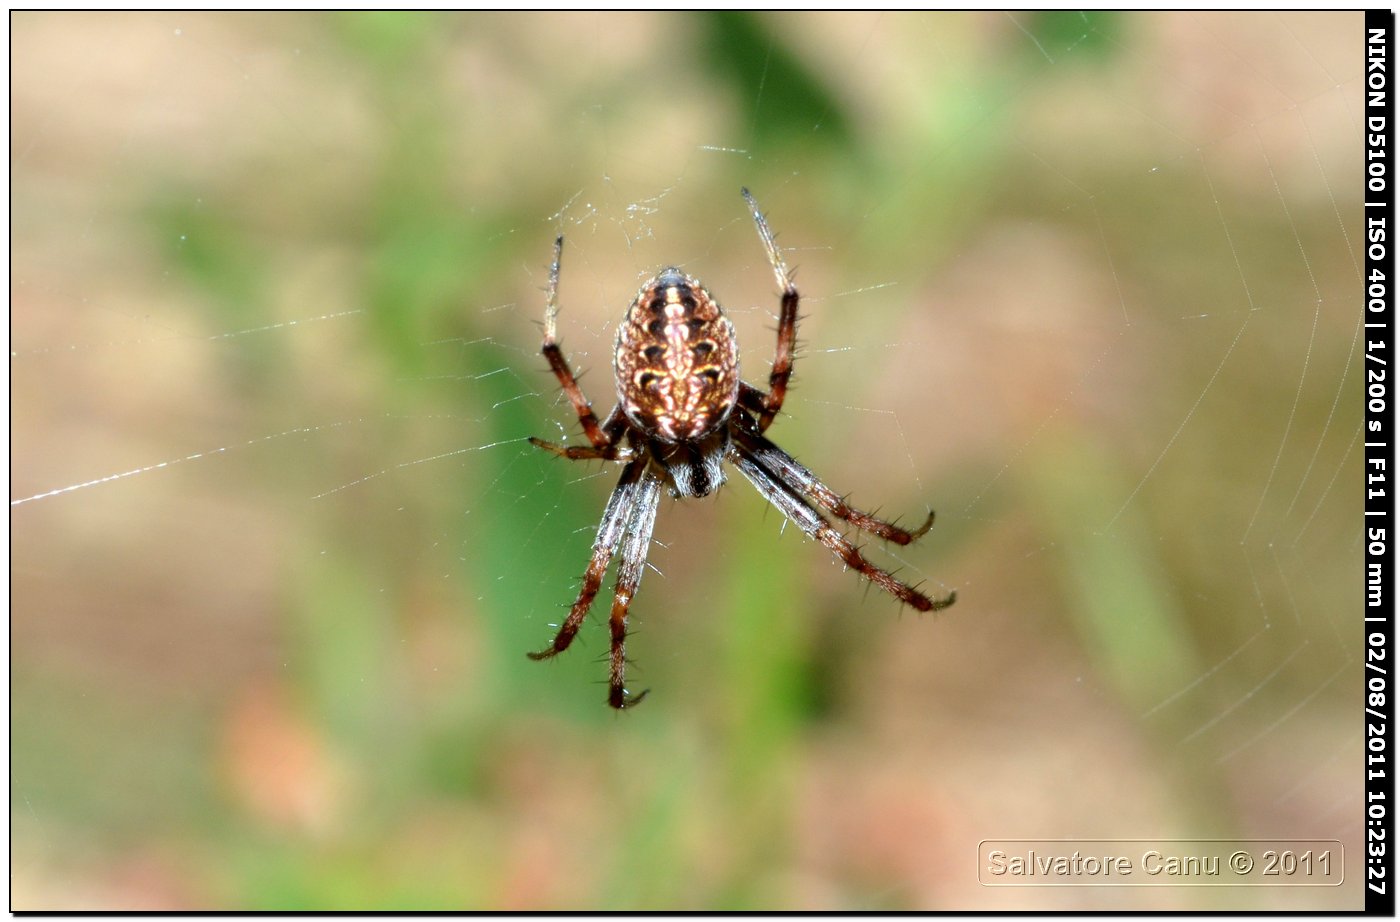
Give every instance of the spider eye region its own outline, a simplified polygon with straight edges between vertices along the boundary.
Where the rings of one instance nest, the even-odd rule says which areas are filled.
[[[615,378],[620,405],[631,422],[650,436],[672,443],[700,440],[724,424],[737,401],[740,379],[737,347],[733,327],[715,299],[697,281],[674,268],[667,268],[642,287],[619,328],[614,361]]]

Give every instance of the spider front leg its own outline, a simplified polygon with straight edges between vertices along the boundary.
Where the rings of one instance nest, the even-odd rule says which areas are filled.
[[[620,445],[621,436],[626,432],[626,421],[621,406],[616,406],[602,427],[606,442],[602,445],[572,446],[561,445],[531,436],[528,440],[535,446],[558,456],[571,460],[596,460],[629,461],[636,457],[636,451],[633,447]]]
[[[819,509],[850,523],[861,530],[904,547],[927,533],[934,523],[934,514],[931,510],[922,524],[916,529],[908,530],[859,510],[846,503],[845,498],[833,491],[808,469],[785,451],[756,431],[752,422],[741,416],[736,418],[735,437],[743,448],[788,489],[816,505]]]
[[[648,694],[645,690],[634,697],[629,697],[624,684],[626,623],[629,606],[638,588],[643,574],[661,492],[662,480],[658,477],[650,474],[644,477],[634,502],[632,515],[620,553],[614,598],[610,618],[611,647],[610,658],[609,703],[613,708],[620,709],[636,706]]]
[[[798,314],[799,295],[773,235],[755,200],[746,187],[740,190],[750,209],[782,295],[777,334],[777,344],[769,381],[769,389],[766,394],[747,385],[742,388],[740,398],[742,404],[757,413],[759,432],[765,431],[781,409],[792,372]]]
[[[616,488],[609,499],[593,547],[591,559],[583,576],[580,591],[567,617],[560,627],[550,647],[541,651],[527,654],[531,659],[540,660],[555,656],[569,647],[600,588],[604,574],[626,531],[627,525],[634,515],[640,497],[639,492],[647,462],[646,457],[637,457],[626,464]]]
[[[799,496],[785,485],[740,442],[736,442],[728,457],[768,501],[778,508],[810,537],[822,543],[846,563],[882,589],[919,611],[938,611],[953,605],[957,594],[952,592],[935,600],[897,579],[890,573],[869,562],[857,547],[838,532]]]

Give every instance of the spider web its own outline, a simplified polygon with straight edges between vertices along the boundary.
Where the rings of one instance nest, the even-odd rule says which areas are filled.
[[[1360,906],[1362,845],[1357,642],[1360,559],[1360,14],[1237,15],[641,16],[323,17],[21,14],[12,19],[12,653],[15,906],[245,904],[260,892],[286,905],[682,906],[1328,909]],[[874,562],[959,603],[935,620],[906,616],[765,507],[736,473],[713,500],[664,503],[634,616],[632,683],[654,695],[622,722],[602,707],[607,643],[596,613],[569,654],[546,666],[525,662],[564,614],[618,468],[543,457],[526,437],[579,441],[576,422],[537,351],[550,245],[563,232],[560,339],[600,415],[611,406],[610,356],[616,321],[644,278],[672,263],[703,279],[737,323],[745,379],[765,383],[779,299],[738,187],[748,184],[767,213],[804,295],[794,389],[770,436],[859,506],[914,524],[935,507],[934,531],[909,549],[865,545]],[[979,840],[1073,838],[1338,840],[1345,846],[1345,883],[1311,888],[987,889],[974,874]],[[356,892],[316,860],[328,841],[367,882]],[[576,867],[577,844],[594,835],[599,863]],[[434,855],[418,869],[388,859],[398,852]],[[695,61],[671,56],[689,33]]]

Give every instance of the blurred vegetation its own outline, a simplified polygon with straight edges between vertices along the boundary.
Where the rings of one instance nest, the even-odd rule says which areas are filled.
[[[1104,13],[878,19],[737,14],[583,17],[382,13],[195,16],[179,28],[197,50],[150,64],[143,105],[186,78],[238,94],[230,58],[256,79],[231,112],[263,117],[212,156],[176,126],[158,163],[138,158],[163,132],[115,147],[115,161],[53,178],[36,152],[15,167],[17,264],[38,276],[56,236],[36,218],[56,183],[109,222],[149,278],[121,283],[157,294],[198,356],[197,418],[88,462],[250,444],[254,450],[15,513],[16,574],[12,749],[16,908],[235,908],[239,910],[973,908],[994,897],[966,881],[981,837],[1282,834],[1243,788],[1268,755],[1232,763],[1234,740],[1187,746],[1299,646],[1330,650],[1345,608],[1355,506],[1342,487],[1286,503],[1313,446],[1334,467],[1356,416],[1329,406],[1346,365],[1350,317],[1307,339],[1314,293],[1297,294],[1299,232],[1326,299],[1345,281],[1347,253],[1325,199],[1289,190],[1283,215],[1276,190],[1184,154],[1153,178],[1129,130],[1078,117],[1101,83],[1117,116],[1160,47],[1163,21]],[[786,529],[739,482],[706,509],[665,505],[632,639],[632,685],[657,694],[622,718],[603,707],[603,633],[591,622],[572,651],[547,665],[527,662],[567,606],[615,471],[571,468],[521,441],[574,428],[535,349],[549,239],[566,232],[563,335],[597,404],[608,405],[608,327],[638,275],[654,270],[650,246],[714,267],[742,325],[768,324],[770,282],[736,192],[753,187],[812,287],[795,410],[774,433],[835,486],[891,513],[933,501],[940,523],[917,551],[877,559],[961,600],[938,620],[903,616]],[[82,137],[83,104],[34,126],[40,62],[81,53],[111,20],[22,14],[14,21],[19,129]],[[1331,658],[1267,684],[1244,740],[1307,694],[1329,709],[1351,694]],[[1259,575],[1241,545],[1259,501],[1268,528],[1318,502],[1307,551]],[[127,575],[111,543],[191,575],[203,543],[231,548],[192,605]],[[1315,361],[1274,495],[1258,499],[1279,440],[1275,410],[1291,404],[1304,351]],[[68,376],[53,364],[17,382],[17,456],[48,457],[22,401]],[[1131,907],[1267,906],[1251,896],[1152,893]],[[655,195],[670,177],[664,214],[645,224],[607,216]],[[306,337],[276,324],[350,310],[352,321]],[[621,62],[589,46],[614,29],[636,45]],[[1160,706],[1236,655],[1230,668],[1177,709]],[[101,643],[118,613],[148,646]],[[101,267],[74,266],[82,298],[104,291]],[[114,564],[77,570],[86,532]],[[78,320],[45,333],[55,348],[88,338]],[[167,19],[136,17],[122,28],[169,35]],[[751,380],[766,372],[765,342],[744,353]],[[744,154],[697,156],[688,121],[703,141]],[[1250,339],[1227,367],[1220,358],[1245,325]],[[1311,732],[1295,722],[1276,734],[1288,746]],[[115,370],[118,393],[148,372]],[[124,509],[121,489],[157,495]],[[1202,104],[1199,93],[1142,105]]]

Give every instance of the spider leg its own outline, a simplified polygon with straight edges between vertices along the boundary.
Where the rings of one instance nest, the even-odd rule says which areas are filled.
[[[636,457],[636,450],[629,446],[614,445],[594,446],[566,446],[533,437],[528,440],[534,445],[557,456],[573,460],[592,460],[629,461]]]
[[[605,434],[605,426],[601,426],[588,400],[581,390],[557,340],[557,316],[559,310],[557,296],[563,239],[561,235],[556,238],[553,259],[550,270],[546,307],[542,351],[561,387],[573,406],[586,435],[592,444],[599,449],[615,443],[621,431],[615,427],[609,434]]]
[[[661,491],[662,478],[650,473],[643,478],[635,496],[620,553],[616,585],[610,619],[611,646],[609,688],[609,703],[613,708],[620,709],[636,706],[647,694],[646,690],[635,696],[629,696],[624,685],[626,621],[629,607],[643,575]]]
[[[738,404],[741,408],[748,410],[756,415],[763,413],[768,399],[768,394],[761,390],[741,380]]]
[[[951,592],[944,597],[932,599],[897,579],[893,575],[869,562],[859,549],[837,531],[789,487],[785,485],[737,439],[729,454],[729,459],[750,481],[761,495],[780,510],[810,537],[818,540],[846,563],[882,589],[919,611],[938,611],[953,604],[957,594]]]
[[[628,462],[606,506],[593,547],[591,558],[583,577],[579,593],[550,647],[544,650],[527,654],[532,659],[538,660],[550,658],[564,651],[570,645],[599,590],[605,572],[622,539],[641,494],[643,477],[646,471],[647,459],[642,455]]]
[[[792,370],[795,344],[799,295],[771,230],[751,193],[744,187],[742,194],[749,206],[782,294],[776,349],[769,380],[769,389],[766,394],[746,385],[748,393],[741,392],[741,400],[758,414],[759,432],[765,431],[782,408]]]
[[[638,455],[638,451],[634,445],[621,445],[620,442],[627,429],[626,418],[620,405],[614,407],[608,418],[602,425],[605,440],[603,444],[594,444],[587,446],[567,446],[534,437],[528,438],[532,444],[557,456],[573,460],[593,460],[630,461]]]
[[[934,523],[934,514],[931,510],[924,522],[916,529],[908,530],[854,508],[846,503],[845,498],[833,491],[802,464],[767,438],[751,429],[752,423],[745,426],[743,420],[736,418],[736,424],[733,428],[734,438],[752,457],[789,490],[797,494],[827,513],[850,523],[861,530],[899,545],[907,545],[928,532]]]

